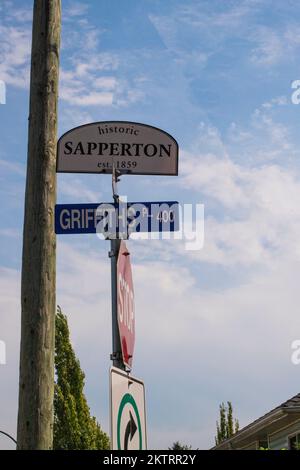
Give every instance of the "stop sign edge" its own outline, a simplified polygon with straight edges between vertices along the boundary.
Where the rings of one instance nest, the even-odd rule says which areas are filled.
[[[120,321],[119,310],[119,274],[120,264],[126,250],[128,254],[126,257],[126,261],[124,262],[129,262],[130,276],[130,286],[132,290],[133,294],[133,306],[134,304],[134,292],[132,274],[130,258],[129,259],[130,254],[127,248],[125,241],[122,240],[120,246],[117,263],[117,312],[118,328],[121,348],[122,354],[122,360],[124,365],[130,369],[132,369],[133,356],[135,344],[135,311],[134,309],[133,326],[133,333],[129,334],[129,329],[122,325]],[[126,359],[125,354],[124,345],[122,339],[123,337],[128,340],[128,344],[131,345],[131,349],[128,353],[128,360]],[[122,330],[122,326],[126,331]]]

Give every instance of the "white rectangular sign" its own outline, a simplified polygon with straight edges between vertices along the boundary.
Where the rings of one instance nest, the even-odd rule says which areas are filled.
[[[112,173],[113,165],[115,169],[125,174],[156,175],[178,175],[178,145],[175,139],[167,133],[157,128],[144,124],[129,122],[111,121],[87,124],[70,130],[59,139],[57,149],[57,172],[82,173]]]
[[[118,368],[112,367],[110,370],[110,404],[111,426],[111,446],[112,450],[147,450],[146,412],[145,407],[145,394],[144,383],[140,380],[129,375]]]

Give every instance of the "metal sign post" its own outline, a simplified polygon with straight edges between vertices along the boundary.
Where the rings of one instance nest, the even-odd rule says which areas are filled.
[[[114,366],[125,371],[125,367],[122,360],[122,352],[120,340],[120,336],[118,326],[118,318],[117,295],[117,264],[118,256],[120,248],[121,241],[118,237],[118,234],[116,234],[116,238],[110,240],[110,249],[109,256],[111,260],[111,286],[112,308],[112,351],[111,358]],[[117,184],[119,180],[120,173],[116,169],[113,164],[112,175],[112,189],[114,202],[118,204],[119,202],[119,197],[117,189]]]

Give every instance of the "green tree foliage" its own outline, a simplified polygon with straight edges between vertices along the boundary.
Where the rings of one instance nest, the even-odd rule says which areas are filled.
[[[179,441],[177,441],[173,443],[172,447],[167,450],[192,450],[191,446],[181,444]]]
[[[88,406],[86,398],[83,392],[85,375],[81,369],[79,361],[76,357],[73,348],[71,344],[67,319],[58,307],[56,318],[55,343],[55,363],[56,377],[54,401],[54,437],[53,448],[56,450],[96,450],[109,449],[109,438],[101,429],[95,418],[90,415],[90,410]]]
[[[216,446],[222,442],[226,439],[231,437],[238,432],[239,428],[239,424],[238,420],[234,420],[233,415],[233,410],[231,402],[227,402],[227,407],[223,402],[219,407],[220,420],[217,424],[217,435],[215,439]]]

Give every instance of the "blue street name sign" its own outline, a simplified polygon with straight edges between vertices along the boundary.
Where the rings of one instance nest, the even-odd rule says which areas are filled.
[[[124,202],[120,201],[119,204],[115,203],[83,204],[57,204],[55,207],[55,234],[82,234],[101,233],[105,235],[116,234],[124,234],[127,238],[131,233],[148,232],[174,232],[179,230],[179,205],[177,201],[157,202]]]

